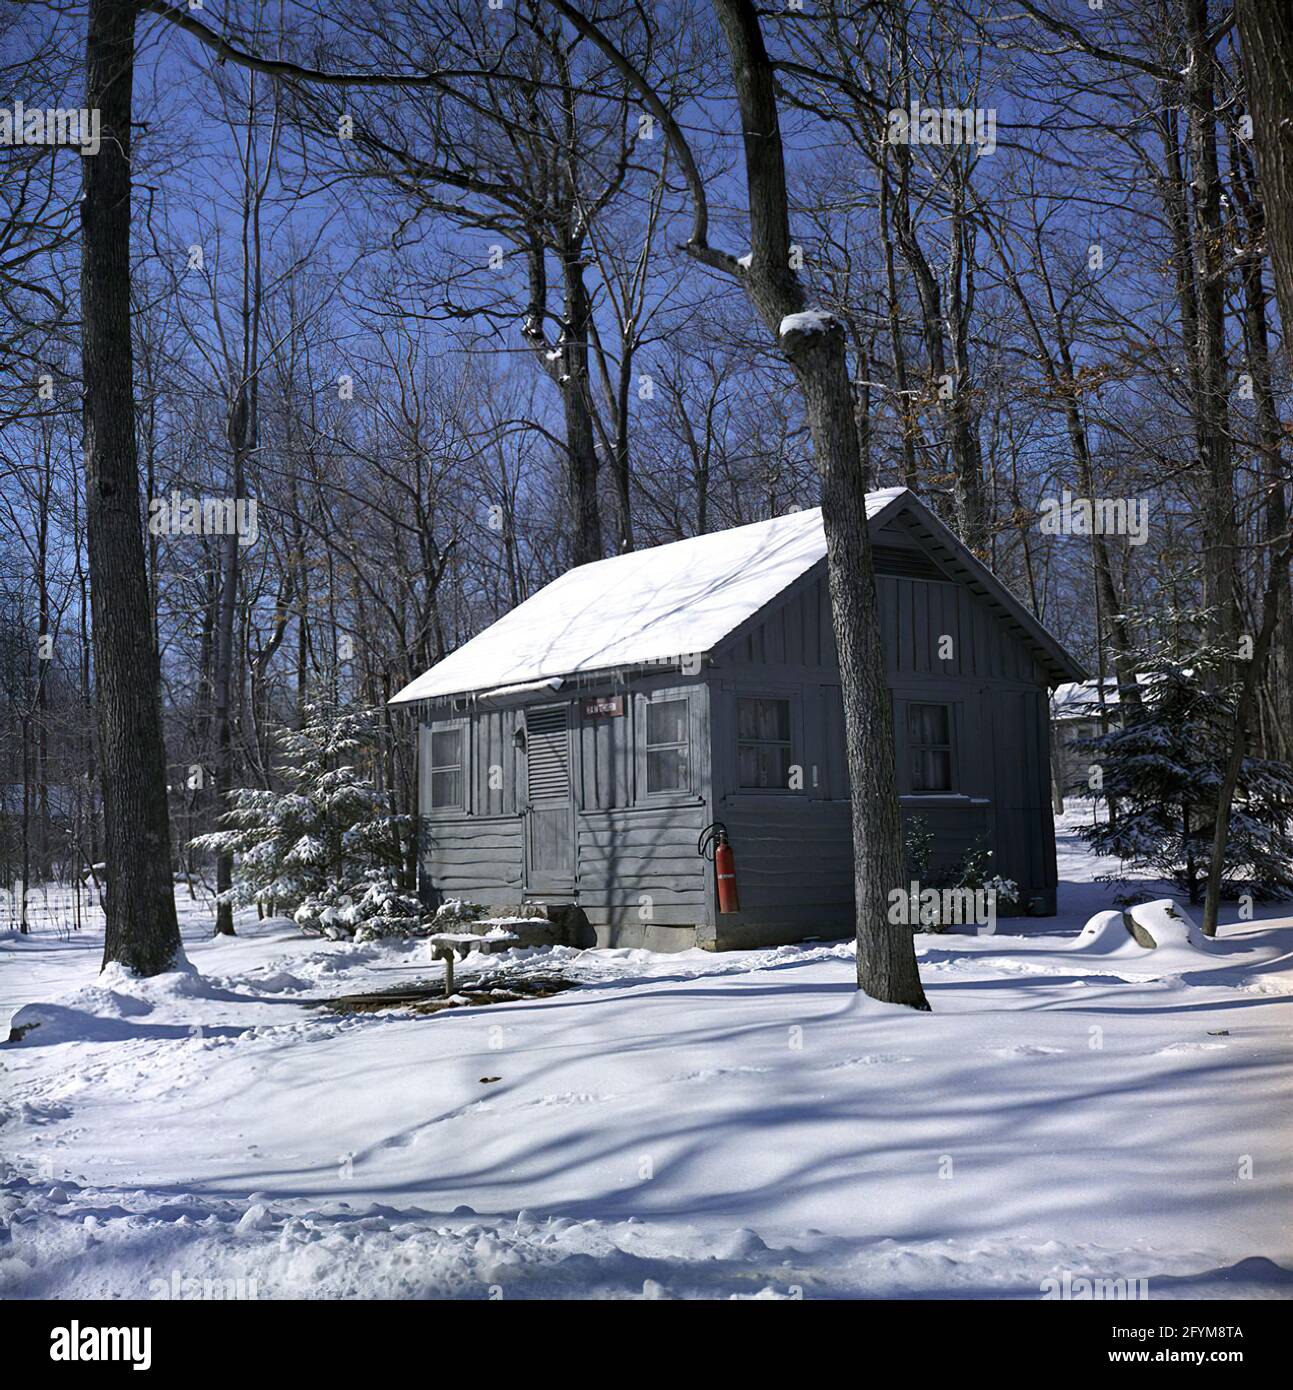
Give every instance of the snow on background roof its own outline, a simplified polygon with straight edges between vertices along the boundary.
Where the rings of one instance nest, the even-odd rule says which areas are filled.
[[[1068,682],[1056,686],[1051,697],[1051,718],[1056,719],[1081,718],[1098,714],[1102,704],[1099,691],[1099,683],[1095,678],[1080,682]],[[1103,706],[1116,708],[1120,702],[1120,692],[1117,676],[1110,675],[1104,678],[1104,691]],[[1138,672],[1136,679],[1138,685],[1143,686],[1152,680],[1154,676]]]
[[[826,547],[820,507],[582,565],[555,580],[401,690],[391,704],[495,689],[505,686],[641,663],[670,662],[707,652],[825,556]],[[869,492],[865,503],[872,519],[907,490],[891,488]]]

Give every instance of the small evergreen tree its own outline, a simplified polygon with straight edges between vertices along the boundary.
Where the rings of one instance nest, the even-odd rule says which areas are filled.
[[[1172,658],[1170,646],[1148,648],[1136,663],[1142,676],[1140,704],[1121,707],[1121,725],[1077,745],[1100,770],[1099,796],[1117,805],[1117,815],[1079,832],[1097,853],[1119,857],[1127,867],[1150,869],[1181,887],[1196,904],[1205,884],[1216,814],[1217,796],[1229,750],[1237,692],[1224,655],[1201,644],[1185,661]],[[1243,763],[1230,819],[1224,887],[1229,898],[1246,891],[1259,898],[1283,897],[1293,886],[1293,767],[1270,759],[1248,756]]]
[[[283,790],[240,788],[230,792],[230,808],[221,818],[223,829],[194,838],[192,847],[205,852],[231,852],[235,855],[234,881],[227,898],[236,906],[256,903],[270,910],[288,910],[306,933],[348,937],[361,927],[373,934],[414,926],[423,913],[420,902],[400,890],[401,837],[411,832],[412,817],[392,814],[385,797],[357,767],[380,749],[384,733],[373,711],[317,699],[305,707],[300,729],[278,727],[274,736],[285,757]]]

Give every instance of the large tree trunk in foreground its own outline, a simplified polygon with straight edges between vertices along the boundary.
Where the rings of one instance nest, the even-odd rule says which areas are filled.
[[[156,650],[152,641],[140,502],[133,399],[129,255],[131,200],[130,146],[135,12],[132,0],[89,0],[86,107],[101,112],[101,151],[83,160],[81,296],[87,529],[107,865],[105,964],[115,961],[148,976],[171,966],[180,947],[172,887],[170,841]]]
[[[900,811],[896,788],[894,739],[865,504],[866,491],[843,328],[827,320],[805,330],[780,331],[784,318],[805,308],[802,286],[790,267],[789,207],[773,70],[751,0],[716,0],[716,9],[727,43],[743,129],[752,252],[746,278],[747,292],[791,364],[802,391],[821,483],[829,584],[840,668],[852,802],[858,988],[882,1001],[928,1009],[918,973],[911,929],[889,921],[889,893],[903,888],[904,870]]]
[[[858,987],[877,999],[928,1008],[917,970],[911,928],[889,922],[890,893],[905,884],[901,813],[897,795],[894,734],[866,511],[866,486],[858,444],[843,330],[837,327],[830,332],[783,336],[804,394],[822,492],[822,512],[827,544],[828,578],[843,697],[852,810]]]
[[[1293,5],[1287,0],[1237,0],[1235,10],[1241,41],[1242,59],[1254,129],[1254,144],[1261,181],[1269,247],[1276,285],[1276,296],[1286,333],[1293,324]]]
[[[1195,431],[1204,501],[1203,597],[1210,636],[1217,646],[1232,649],[1240,627],[1236,587],[1236,555],[1238,532],[1234,495],[1234,464],[1228,394],[1230,388],[1226,328],[1226,278],[1222,268],[1224,235],[1217,143],[1215,62],[1209,41],[1208,0],[1187,0],[1184,10],[1188,64],[1183,80],[1192,182],[1192,244],[1198,315],[1195,336],[1185,347],[1193,356]]]
[[[1293,542],[1288,542],[1280,554],[1273,556],[1271,569],[1263,597],[1261,626],[1254,644],[1254,651],[1243,677],[1236,712],[1231,746],[1219,791],[1209,864],[1202,931],[1208,936],[1216,936],[1230,816],[1246,749],[1248,722],[1256,703],[1256,692],[1262,680],[1278,615],[1278,589],[1280,576],[1293,559]],[[1196,882],[1191,871],[1191,886]]]
[[[1237,0],[1236,11],[1252,116],[1268,244],[1275,275],[1277,299],[1285,331],[1293,321],[1293,3],[1285,0]],[[1230,755],[1219,793],[1205,904],[1203,931],[1211,936],[1216,934],[1230,812],[1246,746],[1247,726],[1278,619],[1280,591],[1293,555],[1293,542],[1273,554],[1263,601],[1261,625],[1241,688]]]

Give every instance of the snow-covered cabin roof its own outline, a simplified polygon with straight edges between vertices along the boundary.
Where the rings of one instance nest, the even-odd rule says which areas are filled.
[[[826,546],[820,507],[759,522],[593,562],[566,572],[402,689],[390,701],[394,704],[466,694],[508,694],[554,688],[563,678],[632,666],[673,663],[707,653],[825,558]],[[972,568],[976,587],[990,588],[994,600],[1006,604],[1026,637],[1054,654],[1054,668],[1069,676],[1083,674],[1050,636],[915,495],[903,487],[870,491],[865,502],[872,531],[900,510],[910,509]]]
[[[1094,679],[1077,682],[1067,682],[1057,686],[1052,692],[1050,706],[1052,720],[1089,718],[1099,714],[1101,707],[1116,708],[1120,702],[1120,690],[1117,676],[1110,675],[1103,679],[1103,702],[1100,696],[1100,682]],[[1143,686],[1155,678],[1151,674],[1137,673],[1136,680],[1138,685]]]

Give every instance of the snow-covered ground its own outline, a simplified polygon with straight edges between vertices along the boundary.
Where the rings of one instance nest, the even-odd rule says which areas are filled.
[[[0,1293],[6,1296],[661,1297],[903,1295],[1041,1297],[1051,1279],[1148,1279],[1149,1297],[1293,1295],[1289,1107],[1293,979],[1293,920],[1285,906],[1242,924],[1229,912],[1217,943],[1152,952],[1078,945],[1078,928],[1113,899],[1066,821],[1060,822],[1061,917],[1000,923],[997,936],[917,938],[932,1016],[879,1005],[856,994],[850,944],[725,954],[600,951],[507,952],[487,964],[565,970],[582,987],[550,998],[438,1013],[327,1014],[305,1000],[438,978],[423,945],[355,945],[303,939],[289,923],[240,919],[237,939],[210,940],[207,912],[180,899],[191,971],[140,982],[117,971],[98,977],[101,932],[0,940],[0,1030],[20,1004],[48,1002],[41,1027],[1,1049],[0,1142],[6,1161],[0,1227]],[[460,980],[487,965],[475,955],[459,966]]]

